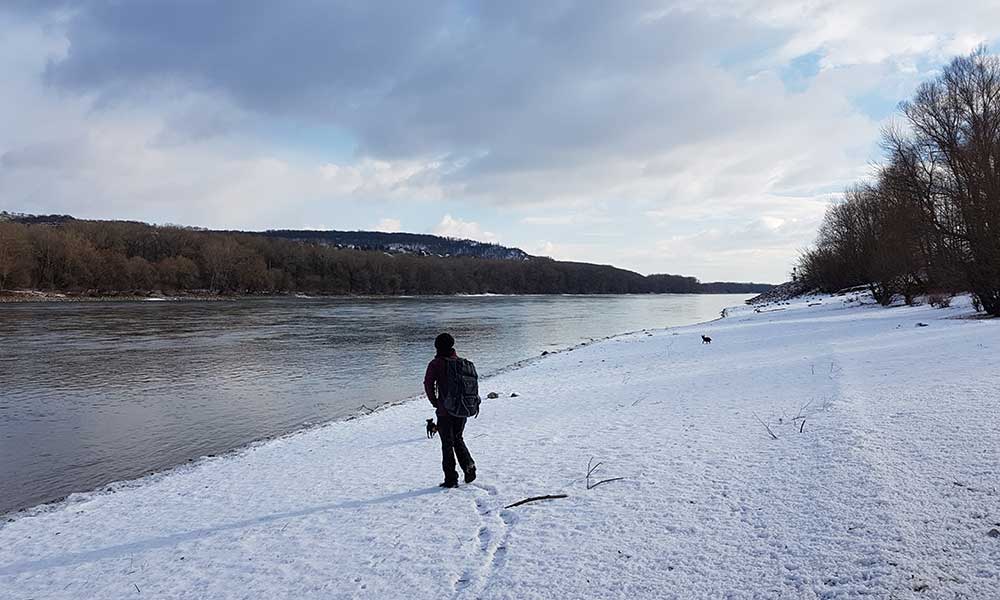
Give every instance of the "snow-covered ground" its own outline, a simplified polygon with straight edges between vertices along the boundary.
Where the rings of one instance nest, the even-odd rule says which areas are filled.
[[[432,414],[425,400],[406,402],[355,420],[327,425],[100,493],[77,495],[59,506],[5,522],[0,530],[0,599],[116,598],[851,598],[1000,598],[1000,321],[957,318],[972,314],[966,299],[947,309],[862,307],[829,297],[767,307],[760,314],[745,306],[710,324],[625,336],[551,355],[481,383],[482,392],[500,393],[467,428],[466,440],[479,466],[480,480],[455,490],[440,490],[439,442],[424,438],[424,419]],[[587,490],[585,475],[590,460],[603,462],[594,479],[625,477]],[[562,498],[505,509],[505,505],[540,494],[567,494]]]

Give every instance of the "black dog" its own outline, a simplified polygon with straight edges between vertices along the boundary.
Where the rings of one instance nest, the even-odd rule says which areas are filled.
[[[435,424],[434,419],[427,419],[426,429],[427,439],[433,438],[438,431],[437,425]]]
[[[702,341],[703,339],[703,344],[709,344],[712,342],[712,338],[704,335],[701,335]]]

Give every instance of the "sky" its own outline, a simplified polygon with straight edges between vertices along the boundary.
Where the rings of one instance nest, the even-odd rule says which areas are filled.
[[[1,0],[0,5],[0,210],[234,229],[302,228],[425,232],[495,242],[558,259],[611,264],[645,273],[678,273],[710,280],[784,282],[800,250],[811,242],[827,205],[849,184],[867,176],[880,157],[879,131],[898,117],[897,105],[952,58],[982,45],[995,50],[1000,36],[1000,3],[910,0],[769,2],[764,0],[588,1],[462,1],[348,2],[333,0]]]

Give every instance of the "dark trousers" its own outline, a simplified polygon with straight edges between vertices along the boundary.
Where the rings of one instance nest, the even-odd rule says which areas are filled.
[[[448,415],[438,416],[438,429],[442,447],[442,465],[446,482],[457,482],[458,478],[456,470],[456,457],[461,468],[464,472],[476,466],[463,439],[463,434],[467,419]]]

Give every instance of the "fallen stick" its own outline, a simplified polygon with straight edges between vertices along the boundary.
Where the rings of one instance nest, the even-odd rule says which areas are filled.
[[[773,432],[767,424],[756,415],[756,413],[752,413],[755,419],[766,429],[768,434],[770,435],[772,439],[777,440],[779,439]]]
[[[588,489],[592,489],[602,484],[615,481],[624,480],[626,477],[615,477],[617,478],[612,478],[599,481],[588,487]]]
[[[509,509],[515,507],[529,503],[534,502],[545,500],[565,498],[569,497],[565,494],[557,494],[553,495],[546,495],[527,498],[504,507],[505,509]]]

